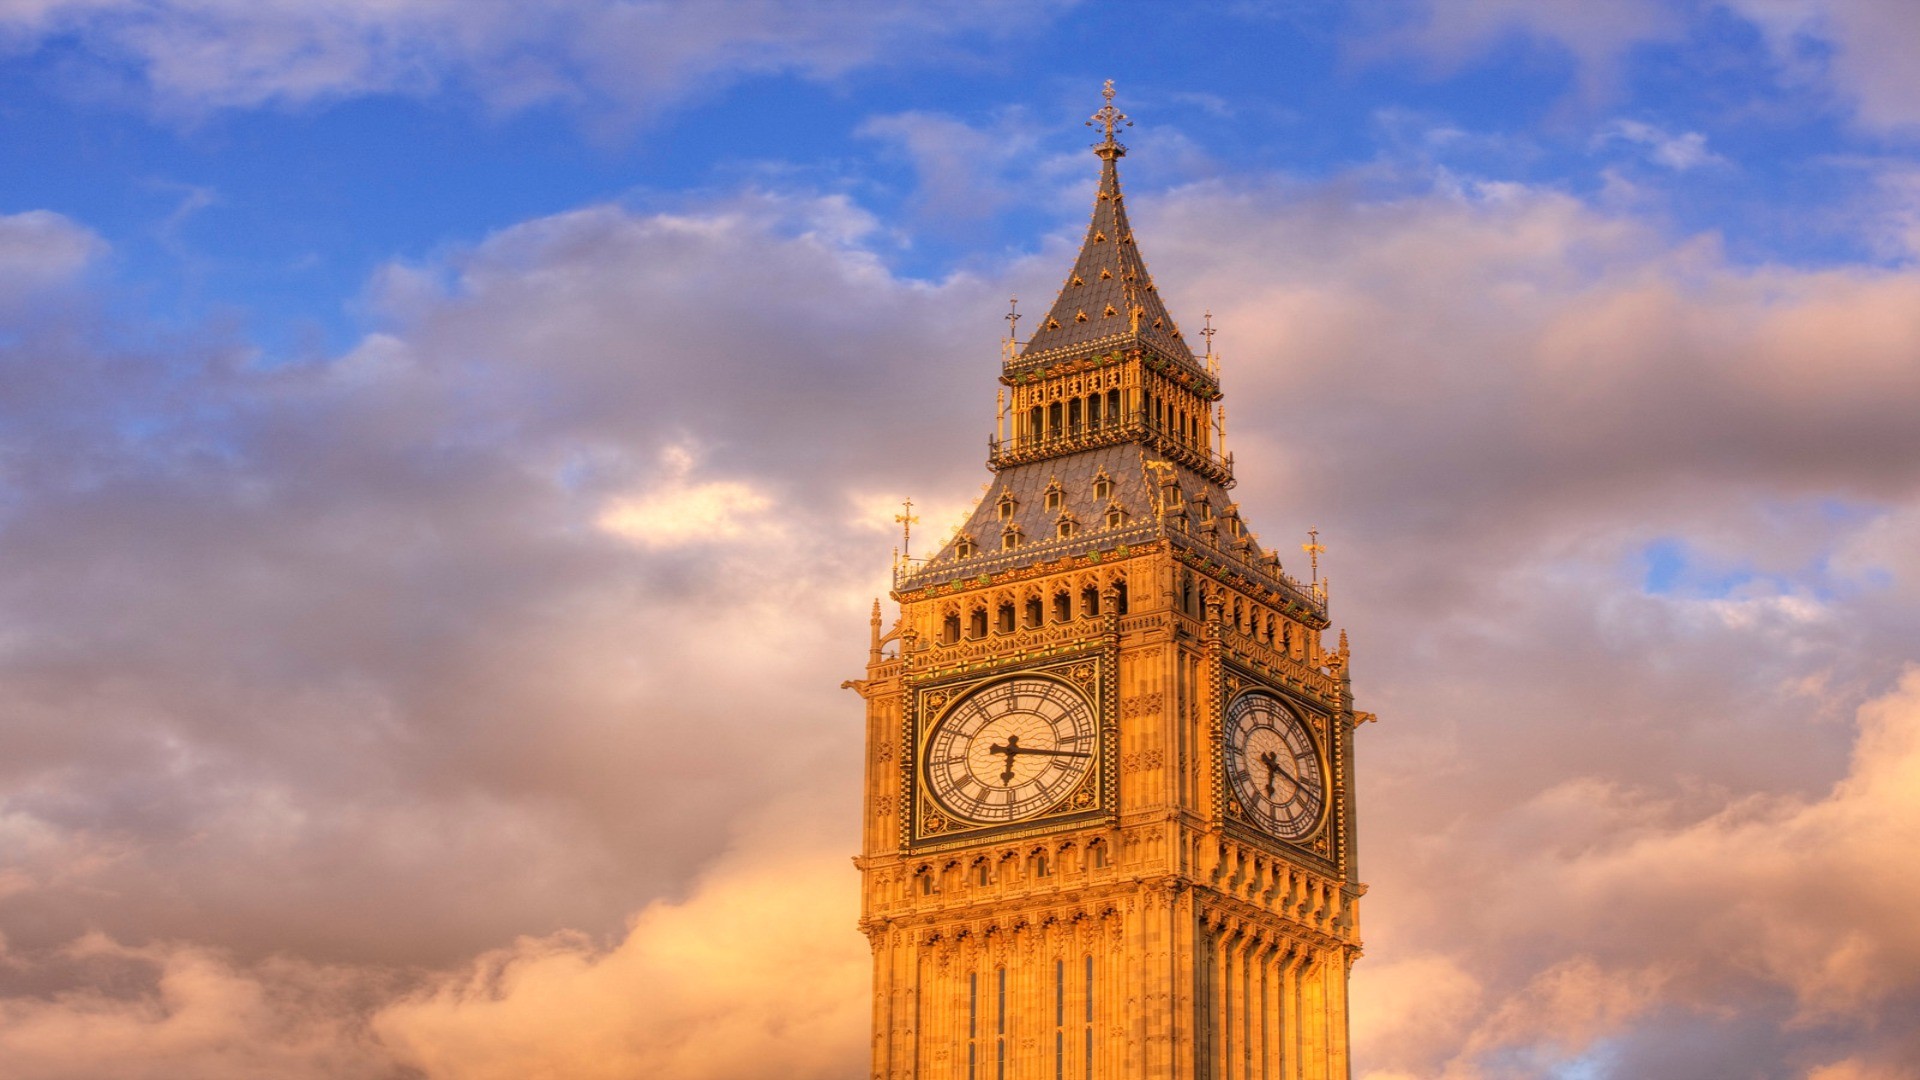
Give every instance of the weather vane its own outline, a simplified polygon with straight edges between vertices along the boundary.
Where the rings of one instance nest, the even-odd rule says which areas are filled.
[[[903,525],[902,555],[903,559],[910,559],[910,534],[912,524],[919,523],[919,518],[911,514],[912,502],[910,497],[903,501],[903,513],[894,517],[894,521]]]
[[[1211,313],[1209,309],[1204,312],[1204,326],[1201,334],[1206,340],[1206,357],[1210,359],[1213,355],[1212,340],[1217,331],[1211,326]]]
[[[1010,312],[1003,318],[1010,323],[1009,340],[1017,344],[1017,326],[1020,316],[1017,310],[1017,297],[1012,297],[1010,301]]]
[[[1132,126],[1131,120],[1124,114],[1118,111],[1113,104],[1115,93],[1112,79],[1107,79],[1104,83],[1102,94],[1106,103],[1086,122],[1089,127],[1098,126],[1104,130],[1105,138],[1104,146],[1117,146],[1115,131],[1118,126]]]
[[[1302,550],[1309,555],[1311,565],[1312,581],[1318,583],[1318,556],[1326,550],[1325,546],[1318,542],[1318,530],[1315,526],[1309,530],[1310,541],[1302,546]]]

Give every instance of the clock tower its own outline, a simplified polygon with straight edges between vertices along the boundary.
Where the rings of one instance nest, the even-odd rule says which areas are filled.
[[[1060,294],[1027,342],[1009,341],[1000,375],[1002,405],[988,460],[993,483],[959,531],[929,558],[897,566],[893,594],[902,616],[887,633],[876,602],[867,677],[854,683],[867,707],[861,926],[873,946],[873,1080],[1328,1080],[1348,1077],[1348,969],[1360,952],[1354,834],[1353,732],[1369,715],[1353,710],[1345,635],[1329,648],[1326,583],[1296,581],[1256,539],[1237,502],[1213,355],[1194,356],[1152,281],[1128,221],[1118,174],[1121,146],[1110,81],[1098,114],[1100,172],[1090,227]]]

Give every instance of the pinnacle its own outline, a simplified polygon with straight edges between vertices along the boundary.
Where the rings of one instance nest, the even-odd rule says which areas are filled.
[[[1078,256],[1054,304],[1019,354],[1020,359],[1077,346],[1127,348],[1143,345],[1190,364],[1194,357],[1160,298],[1138,248],[1127,217],[1116,164],[1125,149],[1110,140],[1094,148],[1102,161],[1100,180],[1088,229]]]

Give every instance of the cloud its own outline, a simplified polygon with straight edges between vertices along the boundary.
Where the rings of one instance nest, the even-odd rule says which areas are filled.
[[[429,1077],[502,1078],[547,1075],[584,1078],[659,1077],[665,1080],[745,1080],[765,1076],[768,1061],[779,1061],[782,1075],[800,1078],[843,1076],[862,1067],[867,1042],[869,965],[854,928],[857,882],[838,847],[796,843],[791,822],[749,839],[706,874],[683,902],[657,902],[636,914],[623,941],[606,949],[577,934],[526,940],[479,958],[470,969],[435,983],[380,1011],[372,1026],[399,1058]],[[822,809],[838,811],[837,799]]]
[[[685,447],[673,446],[661,453],[668,477],[641,495],[615,497],[607,501],[595,521],[602,530],[644,547],[673,547],[733,540],[750,531],[766,534],[773,527],[766,513],[771,507],[771,500],[747,484],[732,481],[686,482],[694,464],[694,457]]]
[[[107,252],[109,246],[96,233],[59,214],[44,210],[32,210],[10,215],[0,215],[0,298],[18,302],[53,288],[69,284]]]
[[[367,94],[426,94],[453,88],[469,90],[497,108],[515,109],[539,102],[570,102],[625,116],[650,116],[686,98],[746,77],[786,74],[824,80],[909,52],[924,60],[975,36],[991,37],[1012,23],[1010,5],[991,3],[793,5],[762,0],[722,0],[694,5],[635,5],[583,0],[529,7],[503,0],[356,0],[347,3],[235,0],[37,0],[0,8],[0,40],[28,50],[57,37],[78,40],[103,67],[130,69],[159,108],[192,115],[215,109],[299,105]]]
[[[1551,45],[1574,57],[1576,77],[1589,97],[1606,97],[1629,52],[1646,46],[1687,48],[1689,35],[1709,35],[1712,21],[1732,16],[1761,36],[1766,78],[1784,86],[1811,87],[1840,101],[1860,125],[1877,130],[1903,130],[1920,122],[1920,78],[1908,61],[1906,45],[1920,35],[1920,10],[1904,0],[1721,0],[1687,7],[1641,0],[1604,4],[1534,3],[1523,0],[1424,0],[1368,19],[1352,47],[1369,57],[1409,51],[1428,57],[1443,70],[1457,69],[1516,36]]]
[[[157,1080],[184,1075],[224,1080],[270,1075],[295,1080],[353,1075],[374,1078],[401,1076],[353,1019],[357,1003],[367,988],[353,972],[282,959],[251,967],[238,966],[217,950],[176,943],[133,948],[96,933],[76,941],[60,958],[86,975],[89,983],[42,998],[17,996],[0,998],[0,1055],[5,1055],[9,1075],[27,1080],[79,1080],[107,1075],[134,1080]]]
[[[1683,172],[1706,165],[1726,164],[1725,159],[1707,149],[1705,136],[1698,132],[1690,132],[1674,135],[1650,124],[1626,119],[1616,119],[1602,129],[1595,140],[1597,146],[1611,142],[1623,142],[1644,147],[1649,160],[1678,172]]]
[[[425,264],[388,267],[368,289],[380,325],[339,358],[269,366],[217,329],[169,338],[59,314],[21,324],[0,362],[0,561],[19,570],[0,578],[0,842],[18,854],[0,880],[8,1035],[105,1029],[91,1075],[144,1054],[180,1073],[472,1075],[484,1067],[575,1070],[575,1052],[660,1075],[729,1076],[770,1041],[815,1074],[857,1069],[866,956],[851,926],[860,726],[839,681],[857,674],[899,495],[925,493],[931,520],[978,490],[1004,296],[1051,289],[1078,224],[991,276],[906,279],[872,251],[878,223],[846,198],[752,189],[651,213],[598,205],[523,223]],[[1892,1067],[1913,1024],[1909,798],[1920,718],[1911,533],[1920,514],[1914,273],[1730,266],[1709,238],[1678,238],[1554,191],[1505,182],[1375,196],[1341,178],[1314,187],[1250,180],[1134,193],[1135,224],[1172,308],[1215,311],[1246,514],[1284,556],[1309,523],[1324,527],[1338,620],[1353,630],[1360,704],[1385,717],[1361,736],[1369,956],[1357,969],[1355,1020],[1376,1075],[1512,1075],[1601,1053],[1610,1075],[1660,1079],[1662,1054],[1683,1045],[1696,1075]],[[1714,596],[1645,587],[1645,551],[1660,542],[1742,575]],[[829,973],[833,992],[810,995],[768,973],[808,965]],[[213,1011],[251,1026],[187,1038]],[[556,1008],[579,1020],[578,1042],[550,1038]],[[105,957],[139,975],[116,982],[87,965]],[[605,525],[624,506],[645,543]],[[684,543],[692,521],[731,540]]]

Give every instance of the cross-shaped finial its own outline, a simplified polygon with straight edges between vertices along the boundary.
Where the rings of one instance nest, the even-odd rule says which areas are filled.
[[[1010,323],[1009,340],[1017,342],[1017,326],[1020,316],[1017,311],[1017,297],[1010,299],[1010,311],[1004,318]]]
[[[1105,103],[1087,122],[1088,127],[1098,126],[1104,130],[1106,146],[1116,146],[1115,131],[1118,126],[1132,126],[1131,120],[1124,114],[1118,111],[1113,104],[1115,93],[1112,79],[1105,80],[1102,93]]]
[[[1326,550],[1324,545],[1319,544],[1317,526],[1309,530],[1310,542],[1302,546],[1302,550],[1310,556],[1312,581],[1317,582],[1318,578],[1317,570],[1318,556]]]
[[[1217,331],[1211,326],[1211,314],[1210,309],[1205,311],[1204,316],[1205,323],[1201,334],[1206,340],[1206,355],[1210,357],[1212,353],[1212,338]]]
[[[910,497],[903,501],[903,513],[894,517],[894,521],[903,525],[902,558],[910,558],[910,533],[912,524],[919,523],[919,518],[911,514],[912,504]]]

